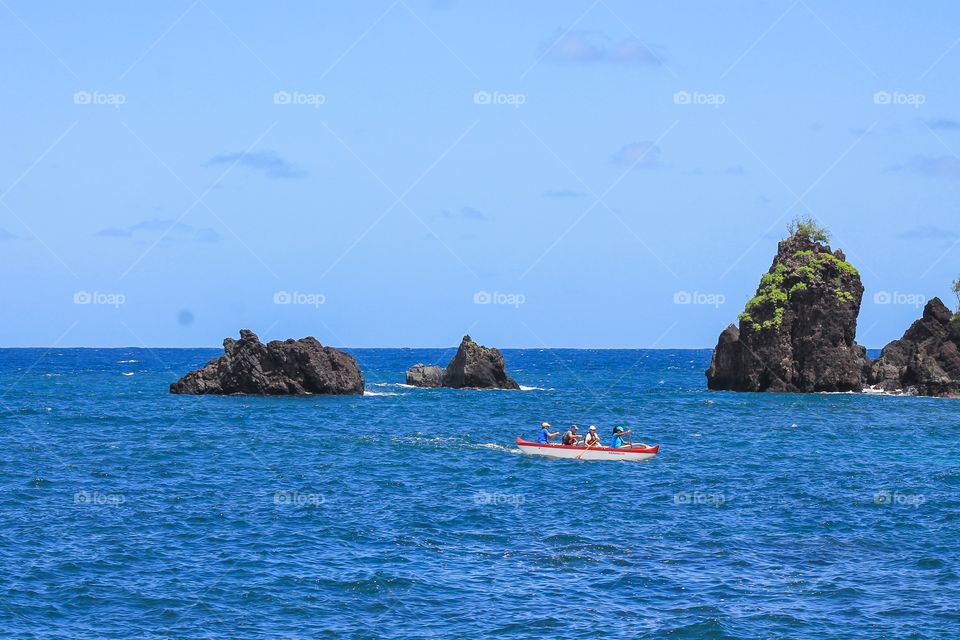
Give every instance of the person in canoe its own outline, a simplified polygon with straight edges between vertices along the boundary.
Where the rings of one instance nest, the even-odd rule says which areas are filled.
[[[590,425],[588,432],[584,439],[584,446],[587,448],[598,447],[602,446],[601,443],[600,438],[594,425]]]
[[[624,428],[620,426],[616,426],[613,430],[613,439],[611,444],[611,448],[621,448],[629,446],[633,443],[625,442],[624,437],[631,434],[633,430],[624,430]]]
[[[540,431],[538,432],[537,441],[538,444],[550,444],[550,439],[559,435],[559,432],[550,432],[551,425],[547,422],[542,422]]]
[[[573,446],[577,445],[581,437],[578,433],[578,426],[574,424],[570,429],[563,434],[561,441],[562,444],[566,446]]]

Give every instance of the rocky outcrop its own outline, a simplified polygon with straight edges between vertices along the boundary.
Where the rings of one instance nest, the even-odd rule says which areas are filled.
[[[459,388],[467,387],[478,388],[519,389],[519,384],[507,375],[505,368],[505,362],[501,352],[496,349],[483,346],[476,343],[467,335],[463,339],[454,357],[448,365],[444,377],[444,386]]]
[[[468,336],[464,336],[457,352],[444,371],[438,367],[419,364],[415,365],[408,370],[406,375],[407,383],[416,386],[438,386],[454,388],[509,389],[519,389],[520,385],[506,374],[504,358],[499,350],[479,345]],[[438,372],[440,384],[436,384]]]
[[[864,348],[855,343],[857,320],[864,289],[857,271],[840,251],[833,252],[825,242],[798,231],[779,243],[777,254],[768,272],[762,278],[755,297],[749,301],[739,319],[739,328],[731,324],[722,332],[706,375],[709,388],[717,390],[810,392],[831,391],[861,391],[869,362]]]
[[[438,366],[432,366],[419,363],[409,368],[406,373],[406,384],[421,387],[443,387],[444,369]]]
[[[334,348],[322,346],[314,337],[308,337],[300,340],[272,341],[264,345],[251,330],[242,329],[239,340],[228,338],[224,340],[224,354],[212,360],[200,369],[189,373],[170,386],[170,392],[176,394],[244,394],[263,395],[364,394],[364,378],[357,363],[353,357]]]
[[[742,349],[740,341],[740,332],[737,326],[730,324],[721,334],[714,352],[710,368],[707,373],[708,379],[708,385],[710,389],[730,390],[737,389],[743,377],[742,355]]]
[[[922,318],[914,322],[901,338],[890,343],[882,351],[880,356],[873,364],[870,371],[869,382],[876,387],[889,392],[899,392],[932,396],[960,396],[960,315],[955,316],[938,297],[926,303]]]

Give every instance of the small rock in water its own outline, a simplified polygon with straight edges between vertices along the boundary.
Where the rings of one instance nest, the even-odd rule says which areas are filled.
[[[407,384],[424,387],[474,388],[487,389],[521,389],[520,385],[506,373],[503,355],[499,350],[479,345],[468,334],[463,339],[455,355],[448,365],[445,371],[438,366],[430,366],[422,364],[413,365],[407,372],[406,377]]]

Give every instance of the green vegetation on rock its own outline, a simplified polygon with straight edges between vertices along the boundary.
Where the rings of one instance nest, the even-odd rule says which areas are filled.
[[[853,299],[853,294],[840,288],[836,288],[834,291],[835,295],[837,296],[838,302],[851,302]]]
[[[817,223],[812,216],[809,215],[795,218],[790,224],[788,229],[791,236],[798,235],[810,241],[808,242],[826,245],[830,239],[829,231],[825,228]]]
[[[858,276],[859,272],[853,265],[846,261],[838,258],[831,253],[823,252],[815,255],[810,265],[815,269],[820,272],[831,266],[844,273],[854,276]]]
[[[806,282],[798,282],[791,287],[789,291],[789,295],[792,299],[794,293],[801,291],[805,291],[809,288]]]
[[[781,328],[788,302],[795,294],[814,289],[834,294],[838,305],[854,301],[854,294],[845,287],[850,277],[859,278],[859,273],[853,265],[830,252],[826,244],[829,238],[828,232],[809,218],[795,220],[790,226],[791,236],[798,236],[809,245],[814,245],[813,249],[801,249],[785,257],[781,255],[771,270],[762,276],[756,296],[747,302],[744,312],[739,316],[742,329],[758,331]],[[957,283],[958,304],[960,302],[960,279]]]
[[[960,316],[960,277],[952,283],[952,290],[957,297],[958,303],[958,308],[957,315]]]
[[[756,330],[775,328],[779,329],[782,323],[784,309],[784,305],[788,299],[789,295],[785,287],[785,281],[790,273],[789,267],[782,263],[777,263],[772,270],[762,276],[758,294],[746,304],[745,312],[739,316],[744,325]],[[759,323],[753,319],[752,311],[764,312],[768,307],[772,307],[773,318]]]

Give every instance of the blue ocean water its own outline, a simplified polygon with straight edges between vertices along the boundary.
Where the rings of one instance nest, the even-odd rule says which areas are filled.
[[[355,350],[371,393],[363,397],[260,398],[171,396],[167,384],[218,354],[218,350],[27,350],[0,351],[0,636],[20,638],[595,638],[960,638],[960,458],[960,403],[951,400],[847,395],[731,394],[704,390],[709,351],[505,351],[509,369],[528,390],[516,392],[412,389],[397,385],[414,362],[446,362],[452,352],[439,350]],[[518,454],[515,435],[531,437],[542,419],[556,426],[597,424],[606,439],[613,424],[629,424],[640,440],[663,445],[659,457],[640,463],[552,460]]]

